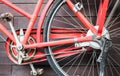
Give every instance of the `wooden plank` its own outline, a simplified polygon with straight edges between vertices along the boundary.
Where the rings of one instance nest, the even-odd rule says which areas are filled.
[[[95,5],[87,6],[85,3],[84,8],[83,8],[79,11],[81,12],[86,16],[96,16],[97,15],[96,12],[97,11],[95,7]],[[74,14],[66,4],[62,6],[59,10],[57,14],[57,16],[76,16]]]
[[[33,14],[33,10],[34,10],[36,4],[17,4],[15,5],[27,12],[32,15]],[[3,4],[0,4],[0,11],[1,9],[0,13],[9,12],[10,12],[15,16],[24,16],[20,14],[14,10],[7,6]],[[42,10],[43,10],[44,4],[43,5],[41,9]],[[4,8],[4,9],[3,10],[3,8]],[[39,15],[40,15],[40,14],[39,13]]]
[[[0,42],[2,42],[2,43],[6,41],[7,37],[3,33],[0,32]],[[4,48],[2,47],[2,48]],[[4,50],[2,49],[2,50]]]
[[[84,16],[96,16],[96,10],[94,5],[93,4],[90,8],[91,11],[87,10],[89,9],[88,6],[85,5],[83,9],[80,11],[82,12],[86,15]],[[26,12],[30,12],[28,13],[32,14],[36,4],[17,4],[15,5],[26,11]],[[70,9],[69,10],[68,6],[64,5],[64,7],[62,7],[59,11],[57,15],[60,16],[70,16],[68,15],[74,16],[74,12],[73,14]],[[18,13],[14,10],[9,7],[5,6],[7,5],[1,4],[0,5],[1,7],[0,8],[1,12],[0,13],[6,12],[10,12],[15,16],[22,16],[22,15]],[[44,3],[41,9],[42,11],[45,5]],[[4,9],[3,10],[3,8],[4,8]],[[85,8],[87,9],[84,9]],[[40,14],[39,13],[39,15],[40,15]]]
[[[14,67],[13,65],[11,70],[11,66],[0,66],[2,69],[2,72],[0,69],[0,76],[2,74],[3,75],[4,74],[8,74],[12,76],[30,76],[30,72],[31,70],[29,66],[30,65],[22,66],[18,66],[14,65]],[[48,66],[45,66],[43,67],[45,72],[44,73],[42,76],[56,76],[55,72]],[[118,76],[118,74],[115,70],[114,67],[109,68],[111,67],[107,67],[106,74],[104,75],[109,76],[113,73],[114,75]],[[75,74],[78,75],[82,74],[82,72],[85,66],[81,66],[81,68],[79,68],[79,72]],[[92,67],[88,67],[86,70],[85,76],[86,74],[87,76],[89,71],[90,73],[90,68]],[[96,76],[97,74],[97,68],[98,67],[94,68],[94,72]],[[76,67],[73,67],[71,71],[71,73],[72,75],[74,71],[72,71],[76,69]],[[92,76],[93,72],[93,69],[90,74],[89,72],[90,76]],[[120,71],[120,68],[118,67],[115,68],[119,71]],[[40,65],[38,66],[34,66],[36,67],[40,67]],[[5,70],[3,68],[7,68]],[[12,70],[12,74],[11,72]],[[5,75],[7,76],[9,75]],[[112,69],[112,72],[111,71]]]
[[[27,66],[12,66],[12,76],[30,76],[30,72],[31,70],[29,66],[30,65],[25,65]],[[45,72],[44,73],[42,76],[56,76],[55,72],[48,66],[45,66],[43,67]],[[39,65],[35,66],[35,68],[40,68],[41,65],[37,66]]]
[[[4,44],[5,44],[3,40],[0,37],[0,76],[30,76],[29,71],[30,73],[30,67],[28,65],[24,66],[18,66],[11,62],[8,58],[5,51]],[[6,5],[0,4],[0,11],[1,9],[0,13],[8,11],[12,12],[15,15],[14,20],[14,25],[16,29],[23,28],[27,28],[27,25],[29,21],[27,20],[29,19],[27,19],[21,15],[17,13],[13,10],[8,7],[4,6]],[[107,67],[107,69],[106,76],[110,76],[112,75],[111,71],[111,67],[112,67],[112,71],[115,76],[118,76],[118,74],[115,70],[115,68],[120,72],[119,62],[120,63],[119,57],[119,53],[114,50],[116,49],[112,49],[109,53],[110,53],[110,56],[114,59],[109,58],[112,60],[110,60],[112,64],[109,63],[111,66]],[[38,0],[9,0],[21,8],[28,12],[32,14],[34,7],[35,9],[35,4],[36,4]],[[41,76],[56,76],[55,72],[49,67],[49,64],[40,63],[40,64],[35,65],[35,67],[41,67],[45,69],[45,73]],[[60,15],[63,16],[67,16],[68,18],[67,18],[70,22],[74,23],[74,21],[70,19],[68,14],[66,14],[63,10],[62,8],[59,12],[59,14],[57,14],[57,18],[55,19],[62,20],[60,16]],[[92,16],[94,22],[95,21],[94,18],[96,16],[95,13],[95,9],[94,5],[90,8],[93,10],[92,15],[89,14],[88,8],[87,6],[83,6],[88,9],[87,10],[85,13],[86,13],[88,17],[91,16]],[[56,21],[52,24],[57,25],[65,26],[65,24],[63,23],[59,24],[61,22]],[[71,10],[67,9],[66,8],[67,12],[70,12],[70,15],[73,16],[75,15],[69,11]],[[73,72],[76,68],[77,67],[73,67],[71,71],[73,71],[70,73],[74,73]],[[5,27],[7,27],[10,31],[10,29],[7,23],[6,22]],[[81,71],[85,67],[85,63],[84,65],[83,63]],[[119,39],[113,40],[115,42],[119,41],[120,43]],[[43,5],[44,6],[47,0],[43,0],[45,1]],[[88,71],[87,71],[85,75],[87,76],[88,75]],[[94,2],[92,1],[94,0],[90,0],[90,3]],[[37,22],[35,25],[35,29],[37,26]],[[1,33],[0,31],[0,35],[5,36]],[[83,12],[84,12],[84,9],[80,10]],[[112,66],[112,65],[113,63],[115,67]],[[116,26],[119,27],[119,24]],[[87,0],[83,0],[83,2],[85,1]],[[119,10],[118,8],[117,13]],[[77,25],[76,22],[75,25]],[[89,57],[88,55],[87,59]],[[118,64],[115,63],[117,62]],[[112,29],[114,29],[113,27]],[[88,70],[90,69],[86,69]],[[92,74],[91,76],[93,76]],[[43,7],[42,8],[43,10]],[[40,17],[40,14],[39,15]],[[96,71],[95,72],[96,74]]]
[[[115,76],[119,76],[120,74],[119,75],[120,71],[120,67],[112,67],[110,66],[105,68],[107,68],[105,71],[105,76],[110,76],[114,75]]]
[[[7,37],[4,33],[0,31],[0,42],[2,42],[2,43],[6,41]],[[9,32],[11,32],[9,29],[10,29],[9,27],[7,28]],[[8,29],[9,28],[9,29]]]
[[[17,13],[17,12],[9,7],[7,7],[6,5],[3,4],[0,4],[0,10],[2,11],[0,13],[4,13],[4,12],[11,12],[14,16],[20,16],[20,14]],[[34,6],[35,6],[35,4],[25,4],[25,5],[22,5],[22,4],[16,4],[18,7],[20,7],[21,9],[23,9],[31,14],[33,9],[35,8]],[[27,5],[25,6],[25,5]],[[29,7],[31,7],[29,8]],[[4,9],[3,9],[4,8]]]
[[[11,74],[12,68],[11,66],[7,65],[1,65],[0,63],[0,76],[1,76],[2,73],[3,76],[7,75],[5,76],[9,76]]]
[[[25,17],[14,17],[14,23],[15,29],[19,29],[22,28],[26,29],[28,26],[30,20],[29,20]],[[38,17],[36,22],[34,26],[34,28],[37,28],[37,24],[38,24],[39,17]]]
[[[88,4],[84,4],[84,8],[81,10],[80,11],[84,13],[85,13],[86,16],[96,16],[97,14],[96,13],[98,9],[96,9],[95,5],[91,4],[89,7]],[[23,0],[22,2],[24,3],[16,4],[16,5],[28,12],[32,14],[34,8],[36,4],[25,4]],[[4,6],[6,5],[1,4],[0,6],[2,7],[0,8],[2,12],[5,12],[5,10],[13,13],[15,16],[18,15],[19,17],[19,14],[14,13],[16,12],[12,12],[14,11],[9,8]],[[64,11],[63,13],[63,9],[62,9],[59,11],[60,15],[67,15]],[[66,6],[68,8],[65,4],[64,8],[65,7],[64,9],[68,12],[70,12],[70,9],[66,9]],[[75,15],[72,13],[70,13],[70,15]],[[43,6],[45,5],[44,3]],[[18,0],[20,1],[22,0]],[[94,0],[90,0],[92,1]],[[28,0],[28,2],[29,2],[29,1]],[[30,7],[30,8],[29,9],[29,7]],[[4,9],[3,10],[3,8],[4,8]],[[7,9],[8,10],[6,10],[6,9]],[[89,12],[89,10],[90,10],[90,11]],[[20,16],[21,16],[21,15],[20,14]]]
[[[78,28],[82,28],[79,26],[82,26],[81,22],[75,17],[75,20],[74,20],[70,17],[63,17],[65,18],[61,17],[56,17],[53,22],[52,25],[53,26],[57,26],[62,27],[66,26],[67,27],[72,27],[74,25],[78,26]],[[26,29],[28,26],[29,20],[27,18],[23,17],[14,17],[14,23],[15,29],[19,29],[22,28]],[[37,28],[39,19],[41,17],[38,17],[36,22],[33,28]],[[92,22],[95,23],[95,17],[92,17]],[[75,27],[74,26],[74,28],[75,28]]]
[[[1,64],[4,65],[9,65],[14,64],[8,57],[5,50],[5,45],[4,47],[5,43],[0,43],[0,66]]]
[[[3,51],[5,48],[4,44],[5,46],[5,43],[4,42],[0,42],[0,53],[1,53],[5,52]],[[0,54],[0,56],[1,56],[1,55]]]
[[[0,76],[11,76],[11,74],[0,74]]]
[[[15,65],[7,56],[6,54],[2,54],[6,56],[7,57],[1,57],[0,55],[0,66],[1,64],[4,65]]]
[[[17,3],[37,3],[38,0],[9,0],[10,2]],[[44,4],[45,3],[49,0],[44,0]]]
[[[30,70],[29,66],[12,66],[12,76],[30,76]]]

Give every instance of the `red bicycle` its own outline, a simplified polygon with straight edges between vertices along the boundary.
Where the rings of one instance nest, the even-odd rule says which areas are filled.
[[[119,56],[119,20],[120,14],[118,9],[117,9],[119,5],[119,0],[49,0],[43,10],[38,23],[38,27],[37,29],[33,29],[33,27],[35,23],[44,0],[38,0],[36,7],[32,15],[13,4],[10,1],[6,0],[0,0],[0,2],[12,8],[29,19],[30,21],[28,25],[27,29],[25,29],[21,28],[16,30],[13,25],[12,21],[14,16],[10,13],[4,13],[0,15],[1,22],[2,21],[7,21],[9,24],[11,29],[11,33],[4,27],[2,23],[0,25],[0,30],[8,37],[5,44],[6,52],[11,61],[13,61],[15,64],[22,65],[30,64],[30,66],[32,70],[33,75],[41,74],[42,70],[41,68],[38,72],[35,68],[34,68],[32,63],[48,61],[50,65],[56,73],[59,76],[107,76],[108,73],[112,75],[112,76],[116,76],[120,75],[120,73],[118,69],[117,70],[117,66],[119,66],[118,60],[115,60],[109,53],[113,52],[114,53]],[[109,63],[110,59],[111,59],[113,63]],[[112,48],[108,51],[108,50],[109,48]],[[109,68],[110,70],[107,69]]]

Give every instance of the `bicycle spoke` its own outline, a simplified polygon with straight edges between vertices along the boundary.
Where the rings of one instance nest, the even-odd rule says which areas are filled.
[[[90,57],[88,62],[83,70],[83,73],[82,71],[81,76],[85,76],[84,75],[86,71],[89,66],[92,59],[92,56]]]
[[[80,60],[78,64],[78,65],[75,70],[73,74],[73,76],[75,76],[76,73],[79,67],[78,66],[80,66],[81,63],[86,53],[85,51],[83,54],[83,55]]]
[[[112,69],[113,68],[116,72],[119,76],[120,75],[120,71],[119,73],[117,69],[116,70],[117,66],[116,68],[113,63],[110,61],[109,62],[109,66],[111,69],[111,72],[113,76],[114,76]],[[113,67],[111,67],[111,66],[112,66]]]
[[[108,67],[109,65],[111,75],[113,76],[113,73],[112,68],[110,64],[112,63],[108,62]]]
[[[116,65],[120,66],[120,65],[116,60],[115,62],[115,58],[114,60],[108,53],[108,56]]]
[[[81,55],[80,53],[77,58],[75,60],[71,65],[69,69],[67,70],[67,74],[70,70],[71,68],[72,70],[72,68],[77,60],[78,60]],[[74,73],[76,73],[76,69],[73,74],[73,76],[74,76]],[[79,65],[78,63],[78,65],[77,68]],[[80,61],[79,62],[80,64]]]
[[[116,53],[120,55],[120,53],[117,51],[120,51],[118,47],[114,46],[112,47]]]
[[[76,56],[68,62],[63,66],[61,67],[63,68],[73,61],[74,61],[74,59],[78,58],[79,55]]]
[[[87,19],[88,21],[89,19],[87,15],[85,7],[83,5],[83,12],[85,16]],[[83,2],[84,0],[79,1],[83,4],[85,4]]]
[[[115,33],[119,33],[120,32],[120,28],[116,28],[116,29],[110,31],[111,35],[115,35]]]
[[[78,26],[79,28],[83,28],[77,21],[75,18],[72,18],[74,17],[70,15],[69,12],[68,13],[66,9],[62,7],[62,8],[66,13],[67,14],[68,14],[75,23],[79,25]]]
[[[67,23],[67,22],[55,19],[54,20],[61,23],[68,24],[70,23]],[[85,32],[86,31],[87,33],[87,29],[85,28],[80,28],[84,30],[83,31],[79,30],[75,31],[78,32],[76,31],[81,32]],[[70,24],[72,26],[76,28],[78,28],[76,25],[72,24]],[[54,28],[62,28],[59,26],[54,26]],[[68,28],[69,28],[69,27],[68,26]]]
[[[96,0],[94,0],[95,10],[96,15],[97,17],[97,12],[98,8],[97,10],[97,4]]]
[[[50,52],[50,56],[48,56],[49,59],[53,61],[48,61],[52,64],[55,64],[51,66],[55,69],[54,70],[59,70],[58,72],[61,76],[64,76],[64,74],[67,74],[71,76],[92,76],[99,76],[100,72],[101,72],[99,63],[97,61],[98,55],[99,57],[99,52],[98,50],[94,51],[92,50],[95,50],[91,48],[89,52],[87,51],[82,51],[82,48],[84,48],[87,50],[88,50],[87,47],[81,47],[81,49],[78,49],[74,45],[72,46],[68,46],[64,48],[61,48],[61,46],[65,46],[64,45],[53,47],[48,47],[50,48],[46,49],[46,52]],[[79,21],[76,16],[75,16],[73,12],[71,12],[69,7],[64,7],[68,4],[64,4],[57,10],[56,14],[52,15],[55,17],[52,19],[49,18],[48,20],[52,21],[51,22],[47,24],[48,26],[46,30],[49,30],[45,33],[47,33],[46,37],[46,41],[50,41],[53,40],[54,42],[54,38],[50,38],[50,33],[52,36],[52,28],[71,28],[76,30],[73,31],[79,33],[84,33],[88,34],[88,30],[90,29],[86,29],[86,28],[81,22],[83,21]],[[99,3],[103,3],[103,0],[74,0],[70,1],[75,5],[75,4],[79,3],[83,5],[83,7],[81,10],[77,10],[82,13],[87,20],[92,24],[95,25],[96,21],[97,18],[98,20],[98,13],[101,13],[97,11],[99,11],[103,12],[101,8],[100,10],[99,7]],[[115,16],[113,14],[112,18],[113,17],[111,21],[105,27],[105,28],[110,34],[111,41],[113,42],[112,45],[113,46],[109,48],[115,51],[113,52],[115,53],[119,56],[120,55],[119,50],[120,49],[118,45],[119,45],[119,42],[115,42],[117,41],[113,39],[118,39],[120,35],[119,32],[120,29],[115,27],[119,27],[120,22],[118,21],[120,17],[120,13],[116,13],[118,14]],[[116,74],[113,72],[113,68],[109,66],[113,64],[109,63],[108,66],[108,68],[105,68],[105,76],[107,75],[109,71],[113,74],[113,76]],[[113,7],[114,0],[110,0],[108,7],[107,6],[108,11],[107,12],[107,16],[110,16],[108,15]],[[108,56],[111,60],[112,61],[117,65],[119,65],[119,62],[115,59],[112,57],[111,52],[108,51],[108,52],[110,55]],[[58,48],[63,49],[61,50],[72,48],[73,47],[77,49],[71,49],[73,50],[69,51],[69,50],[59,52],[53,51],[56,50]],[[61,56],[68,53],[68,55],[69,55],[70,51],[72,53],[72,52],[76,54],[71,56],[70,56],[67,56],[59,58],[59,56]],[[76,9],[80,7],[80,5],[78,6],[76,5]],[[104,6],[100,7],[102,8]],[[78,28],[80,28],[80,29],[76,29]],[[83,30],[80,30],[81,28]],[[51,55],[51,58],[49,58],[50,57]],[[118,72],[117,75],[119,72],[118,70]],[[62,73],[63,75],[60,74]],[[55,21],[55,25],[54,23]],[[59,37],[58,39],[60,39]],[[52,55],[51,54],[52,51]],[[58,59],[57,58],[58,55]],[[117,67],[113,67],[115,68]],[[107,18],[106,19],[107,21]],[[64,40],[64,37],[63,38]],[[61,39],[62,41],[62,38]],[[53,48],[55,49],[52,49]],[[48,50],[50,51],[47,51]],[[78,51],[79,50],[81,51]],[[54,66],[55,65],[57,66]],[[57,67],[58,66],[60,67]],[[60,70],[59,69],[62,69]],[[108,70],[109,69],[111,70]]]
[[[120,22],[118,22],[117,23],[115,21],[117,21],[117,19],[119,19],[120,17],[120,12],[113,21],[110,22],[109,24],[104,27],[107,27],[109,29],[112,27],[118,24],[118,23],[120,23]],[[109,25],[111,25],[110,27]],[[114,24],[115,23],[115,24]]]
[[[88,8],[88,10],[90,18],[90,22],[92,23],[92,17],[91,19],[92,16],[90,8],[89,0],[87,0]]]

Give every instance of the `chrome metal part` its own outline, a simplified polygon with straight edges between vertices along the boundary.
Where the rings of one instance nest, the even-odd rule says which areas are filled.
[[[109,31],[105,28],[103,28],[102,37],[106,38],[106,39],[110,40],[110,36]],[[88,36],[94,35],[94,33],[90,30],[88,30],[87,35]],[[99,26],[97,26],[99,25],[95,26],[95,27],[98,31]]]
[[[33,65],[34,64],[29,64],[32,71],[31,70],[31,74],[34,76],[37,76],[37,72]]]
[[[8,22],[10,26],[11,30],[16,41],[17,46],[16,44],[16,46],[18,50],[22,50],[23,47],[19,40],[15,30],[13,24],[11,20],[10,22]]]
[[[39,69],[35,69],[34,65],[33,64],[29,64],[31,68],[32,71],[30,72],[32,76],[33,74],[33,76],[42,75],[44,73],[44,69],[40,68],[42,69],[37,68]]]
[[[37,48],[28,49],[24,50],[26,49],[22,49],[21,51],[17,51],[16,45],[15,47],[13,42],[10,43],[11,47],[10,45],[10,51],[12,56],[20,62],[18,62],[19,64],[23,61],[27,61],[34,57],[34,55],[35,55],[37,50],[35,49]],[[28,39],[27,43],[30,44],[32,43],[30,42],[36,43],[35,39],[34,39],[31,35]],[[19,34],[18,37],[19,40],[22,40],[24,36],[23,34]],[[30,55],[28,54],[31,53]],[[16,52],[16,53],[15,54],[15,52]]]
[[[97,41],[95,42],[96,41],[91,41],[89,42],[85,42],[79,43],[75,43],[75,47],[84,47],[88,46],[93,48],[96,49],[100,49],[101,46],[100,45]]]
[[[11,56],[12,56],[16,59],[18,60],[18,64],[20,64],[24,61],[27,61],[34,57],[34,56],[36,53],[36,48],[30,49],[26,49],[26,50],[22,47],[24,46],[16,46],[12,41],[10,44],[10,52]],[[19,33],[17,35],[18,40],[21,42],[23,41],[24,37],[24,30],[22,29],[20,29]],[[32,43],[30,42],[35,43],[37,42],[35,40],[31,35],[28,39],[27,43],[30,44]],[[32,54],[29,54],[30,53]]]
[[[13,17],[13,15],[11,13],[7,12],[6,13],[2,13],[0,16],[0,20],[5,22],[8,21],[6,22],[12,21]]]
[[[79,2],[77,3],[76,3],[73,9],[75,12],[79,11],[83,8],[83,4]]]
[[[24,56],[25,55],[21,52],[23,51],[18,51],[18,64],[21,64],[23,60]]]

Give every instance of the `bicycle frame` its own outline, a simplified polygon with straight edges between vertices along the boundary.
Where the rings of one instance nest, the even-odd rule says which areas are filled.
[[[41,40],[39,32],[41,32],[41,31],[45,17],[46,14],[50,7],[54,1],[55,0],[49,0],[47,4],[44,9],[44,10],[41,15],[38,25],[37,34],[37,43],[29,45],[26,45],[26,43],[30,35],[30,33],[32,29],[32,28],[34,25],[40,10],[43,2],[43,0],[38,0],[35,10],[32,15],[26,12],[13,4],[7,0],[0,0],[0,2],[1,2],[12,8],[23,15],[29,19],[30,19],[30,21],[27,29],[25,35],[24,39],[22,43],[26,49],[29,48],[40,48],[48,46],[53,46],[63,44],[75,43],[77,39],[77,42],[81,42],[94,40],[92,39],[94,38],[93,36],[85,37],[81,38],[81,37],[70,39],[56,41],[46,42],[42,42],[41,43],[40,38]],[[100,3],[98,14],[98,16],[96,24],[97,25],[99,26],[99,29],[96,29],[93,24],[90,23],[80,11],[75,12],[73,9],[74,9],[74,4],[70,1],[72,0],[66,0],[66,2],[70,8],[75,14],[81,22],[82,22],[85,27],[86,25],[86,28],[90,30],[97,36],[101,36],[103,27],[104,27],[105,17],[106,19],[106,13],[109,1],[110,0],[102,0]],[[1,24],[0,25],[0,30],[14,42],[16,43],[16,42],[12,34]]]
[[[21,9],[10,2],[6,0],[0,0],[0,2],[1,2],[12,8],[29,19],[30,19],[29,25],[28,25],[28,30],[26,31],[25,37],[23,41],[23,44],[25,44],[26,43],[32,29],[32,28],[34,25],[38,15],[43,2],[43,0],[40,0],[38,1],[35,9],[32,15],[27,12],[26,12],[24,10]],[[41,14],[43,16],[40,18],[39,23],[40,23],[39,26],[42,26],[42,23],[43,23],[45,16],[50,6],[50,7],[53,1],[53,0],[49,0],[49,2],[47,3],[47,6],[45,7],[45,11],[43,11],[43,13]],[[0,24],[1,29],[0,30],[3,31],[13,42],[16,42],[12,35],[7,31],[7,29],[6,30],[4,26]],[[40,32],[40,30],[39,31]],[[38,37],[37,38],[38,38]],[[37,39],[38,40],[38,39]]]

